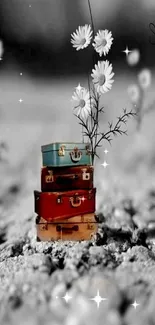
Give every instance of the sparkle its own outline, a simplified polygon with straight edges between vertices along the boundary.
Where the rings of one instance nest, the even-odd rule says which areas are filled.
[[[135,310],[137,307],[137,306],[141,305],[137,303],[136,300],[135,300],[133,304],[131,304],[134,308]]]
[[[86,199],[85,197],[82,197],[81,200],[82,201],[84,202]]]
[[[21,99],[19,99],[19,102],[22,103],[24,101]]]
[[[107,163],[105,160],[103,164],[100,164],[105,168],[110,165],[108,164]]]
[[[0,61],[2,61],[3,60],[0,56]]]
[[[76,90],[81,91],[83,87],[81,87],[80,82],[77,88],[76,86]]]
[[[97,290],[97,294],[94,298],[90,298],[90,300],[94,300],[96,302],[97,306],[98,309],[102,300],[103,301],[107,300],[107,298],[102,298],[99,293],[99,290]]]
[[[132,52],[132,51],[129,50],[127,46],[126,49],[123,51],[121,52],[123,52],[127,55],[126,56],[128,56],[128,54]]]
[[[24,74],[21,72],[20,75],[21,76]]]
[[[106,148],[104,151],[105,155],[106,154],[109,152]]]
[[[66,295],[63,297],[62,297],[66,302],[67,304],[71,298],[72,300],[72,297],[68,295],[68,293],[66,293]]]

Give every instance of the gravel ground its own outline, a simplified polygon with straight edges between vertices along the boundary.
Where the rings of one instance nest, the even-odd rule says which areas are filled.
[[[117,203],[117,208],[111,205],[107,215],[99,214],[100,222],[97,236],[92,241],[76,242],[36,242],[34,215],[27,215],[20,223],[15,223],[11,215],[6,222],[0,223],[0,324],[63,324],[67,325],[74,324],[99,324],[104,321],[104,324],[154,324],[155,318],[154,308],[155,288],[155,242],[154,238],[155,228],[145,220],[141,226],[138,225],[139,207],[133,205],[132,200],[126,199]],[[95,302],[89,299],[97,295],[99,289],[100,296],[107,299],[101,302],[98,309]],[[63,298],[67,291],[72,298],[67,303]],[[16,217],[22,213],[20,207],[16,207]],[[139,305],[135,310],[132,304],[136,300]],[[149,193],[150,199],[155,198],[155,193]],[[148,214],[152,208],[151,202],[148,208]],[[30,203],[26,198],[26,204]]]
[[[129,133],[129,137],[115,142],[108,157],[111,167],[100,174],[100,168],[96,165],[97,208],[100,220],[98,235],[90,242],[59,242],[45,243],[36,241],[35,222],[35,216],[33,212],[33,190],[39,188],[39,179],[41,160],[40,145],[55,140],[56,134],[63,126],[63,118],[57,119],[60,112],[59,107],[57,112],[58,103],[62,104],[63,98],[68,102],[70,88],[66,88],[65,95],[58,98],[53,104],[54,109],[50,113],[50,105],[46,104],[44,114],[40,111],[41,117],[36,117],[37,105],[31,113],[30,104],[26,106],[27,112],[20,112],[19,107],[13,107],[15,121],[10,121],[7,116],[9,104],[3,98],[3,106],[6,106],[6,115],[1,126],[1,136],[8,144],[7,162],[1,161],[0,168],[1,181],[0,189],[0,325],[21,325],[49,324],[80,325],[96,324],[115,325],[151,325],[155,324],[154,302],[155,298],[155,191],[154,182],[155,178],[154,167],[154,152],[150,158],[151,147],[150,140],[153,133],[147,131],[137,135]],[[91,298],[96,297],[98,289],[101,297],[107,298],[98,306]],[[55,113],[57,122],[53,124],[45,121],[46,112],[48,121]],[[67,292],[72,297],[67,304],[63,298]],[[12,91],[12,100],[19,98],[19,92]],[[69,140],[70,131],[65,129],[66,140]],[[135,301],[139,304],[136,309],[132,305]],[[23,88],[26,100],[27,89]],[[5,94],[5,82],[2,88]],[[38,89],[36,85],[36,93],[40,93]],[[50,103],[48,91],[46,95]]]

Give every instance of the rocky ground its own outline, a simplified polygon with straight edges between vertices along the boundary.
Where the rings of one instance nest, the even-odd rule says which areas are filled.
[[[0,324],[7,324],[12,325],[17,324],[63,324],[68,325],[99,324],[103,323],[107,325],[136,324],[154,324],[155,320],[154,302],[155,296],[155,231],[153,219],[154,211],[155,191],[152,190],[143,202],[143,206],[136,206],[131,199],[127,198],[118,202],[117,206],[108,205],[104,216],[99,214],[100,222],[97,236],[92,241],[76,242],[36,242],[34,215],[24,215],[20,223],[13,220],[12,215],[0,224]],[[98,309],[95,301],[89,299],[97,295],[98,289],[100,296],[107,299],[101,302]],[[72,297],[67,303],[63,298],[66,292]],[[22,212],[20,207],[16,206],[16,217],[20,216]],[[136,309],[131,305],[136,301],[139,305]],[[24,204],[29,204],[27,198]]]
[[[0,325],[14,325],[18,324],[27,325],[60,325],[91,325],[104,323],[106,325],[155,325],[155,311],[154,307],[155,293],[155,182],[154,164],[155,158],[152,142],[154,135],[154,122],[152,117],[148,128],[144,127],[137,137],[129,125],[129,136],[114,141],[106,159],[111,165],[104,171],[100,165],[96,166],[97,208],[100,220],[98,234],[91,242],[57,242],[45,243],[36,241],[35,218],[33,211],[33,190],[40,188],[40,174],[41,158],[40,145],[50,142],[59,141],[62,137],[69,141],[73,128],[66,128],[66,125],[76,125],[74,118],[67,116],[68,104],[68,99],[71,95],[73,82],[66,86],[64,93],[60,93],[65,86],[57,84],[52,92],[58,95],[53,99],[50,88],[46,87],[46,92],[41,93],[42,88],[33,82],[29,82],[29,86],[24,83],[21,90],[17,84],[2,80],[1,85],[3,93],[3,121],[1,127],[1,139],[9,145],[0,164],[0,174],[1,178],[0,187]],[[96,296],[98,290],[101,297],[106,298],[97,309],[97,303],[90,299]],[[115,108],[116,100],[123,97],[117,96],[117,86],[114,90],[111,110]],[[63,298],[67,292],[72,297],[67,304]],[[24,97],[23,106],[12,104]],[[127,85],[122,83],[120,88],[123,95]],[[78,127],[75,133],[75,141],[79,140]],[[136,309],[132,305],[135,301],[139,304]],[[117,108],[123,107],[122,103],[117,103]],[[106,158],[101,153],[101,160]],[[126,100],[125,94],[123,98],[125,104]],[[7,94],[9,88],[10,98]],[[64,112],[60,114],[63,106]],[[8,117],[12,118],[11,122]]]

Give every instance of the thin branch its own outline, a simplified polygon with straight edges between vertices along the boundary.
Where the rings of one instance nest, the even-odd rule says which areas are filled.
[[[88,4],[90,13],[91,23],[93,31],[93,37],[95,37],[95,29],[93,19],[92,11],[91,7],[90,0],[88,0]]]
[[[112,140],[111,135],[117,136],[115,135],[120,134],[120,135],[124,134],[127,135],[127,131],[121,129],[121,124],[126,124],[127,122],[126,118],[130,118],[131,117],[136,116],[136,112],[135,114],[132,110],[130,112],[126,112],[126,109],[123,110],[124,114],[122,116],[118,117],[118,120],[114,127],[111,122],[110,124],[109,122],[109,131],[105,133],[101,133],[101,137],[100,138],[96,144],[94,150],[96,150],[96,149],[100,143],[103,139],[108,140],[106,141],[111,142]]]

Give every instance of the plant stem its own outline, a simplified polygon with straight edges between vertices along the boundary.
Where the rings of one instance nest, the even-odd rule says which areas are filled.
[[[84,137],[83,130],[84,132],[83,124],[82,127],[82,143],[84,143]]]
[[[91,23],[93,31],[93,38],[95,35],[95,29],[93,19],[92,11],[91,7],[90,0],[88,0],[88,4],[90,13]]]

